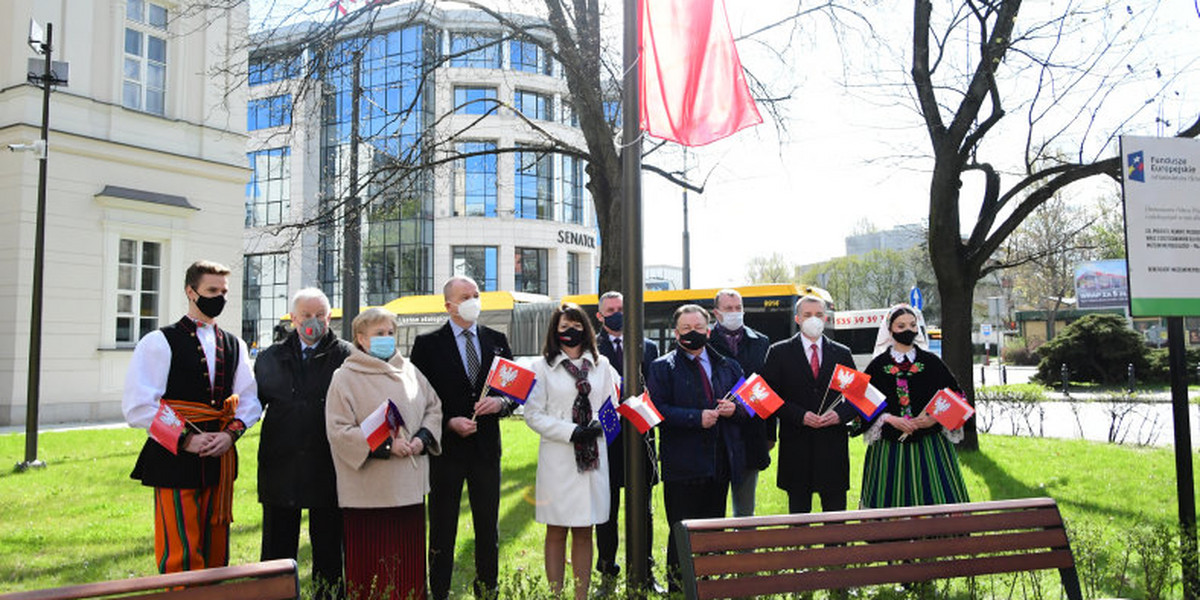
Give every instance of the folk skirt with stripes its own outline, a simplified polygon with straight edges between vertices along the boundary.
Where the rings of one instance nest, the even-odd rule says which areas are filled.
[[[861,501],[861,508],[883,508],[967,502],[969,498],[953,444],[939,433],[920,437],[904,442],[880,439],[869,445],[865,455]]]
[[[425,596],[426,569],[425,554],[425,515],[423,503],[410,506],[366,509],[344,508],[345,578],[348,600],[423,600]]]

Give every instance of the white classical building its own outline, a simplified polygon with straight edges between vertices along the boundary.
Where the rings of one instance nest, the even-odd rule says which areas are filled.
[[[544,26],[519,37],[479,10],[447,10],[421,2],[389,4],[339,30],[335,37],[306,38],[306,25],[262,35],[250,56],[248,150],[255,177],[246,194],[245,269],[248,275],[242,333],[247,342],[270,343],[273,325],[288,312],[287,297],[301,287],[320,286],[340,307],[342,239],[341,205],[349,195],[353,51],[362,50],[358,158],[361,201],[368,206],[361,219],[362,258],[360,299],[364,305],[378,305],[403,296],[438,293],[442,282],[454,273],[474,276],[484,291],[517,291],[551,296],[595,292],[600,241],[582,159],[569,154],[519,149],[525,145],[546,147],[546,134],[577,148],[584,147],[561,66],[550,57],[554,42]],[[392,172],[430,156],[436,161],[467,154],[401,181]],[[528,16],[508,15],[514,22],[531,22]]]
[[[245,71],[245,8],[177,15],[180,3],[170,0],[96,0],[61,2],[7,0],[0,2],[0,144],[28,143],[40,137],[42,90],[26,82],[28,58],[36,56],[26,43],[31,19],[54,28],[53,60],[69,62],[69,85],[53,92],[50,115],[39,423],[119,420],[123,380],[133,346],[143,334],[177,319],[187,310],[182,278],[188,264],[203,257],[234,268],[229,305],[219,321],[237,332],[241,314],[241,276],[245,186],[251,172],[246,166],[245,86],[234,74]],[[2,152],[0,162],[0,278],[6,283],[0,291],[0,425],[24,424],[39,161],[30,154]]]

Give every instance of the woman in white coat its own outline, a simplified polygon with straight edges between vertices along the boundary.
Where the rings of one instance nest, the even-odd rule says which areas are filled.
[[[615,395],[616,372],[596,349],[594,332],[583,310],[576,304],[564,303],[553,313],[541,357],[531,366],[536,375],[536,383],[525,406],[525,422],[541,436],[537,467],[535,520],[547,525],[544,566],[554,595],[561,593],[565,571],[566,538],[569,531],[572,539],[571,555],[575,582],[574,596],[578,600],[587,599],[592,559],[592,526],[607,521],[610,501],[606,443],[597,413],[606,399]]]

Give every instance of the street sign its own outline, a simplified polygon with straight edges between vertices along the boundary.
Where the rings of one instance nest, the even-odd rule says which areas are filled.
[[[911,306],[918,310],[923,310],[923,295],[919,287],[913,286],[910,290],[909,298]]]
[[[980,328],[980,333],[985,339],[990,340],[993,333],[993,327],[991,323],[981,323]]]

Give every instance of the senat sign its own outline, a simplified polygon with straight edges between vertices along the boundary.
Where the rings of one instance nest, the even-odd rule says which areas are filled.
[[[571,245],[594,249],[596,245],[595,237],[591,235],[565,230],[560,230],[557,232],[559,244],[567,245]]]
[[[834,313],[833,318],[834,327],[838,329],[859,328],[869,328],[878,327],[886,318],[888,313],[888,309],[874,309],[872,310],[846,311],[838,311]]]

